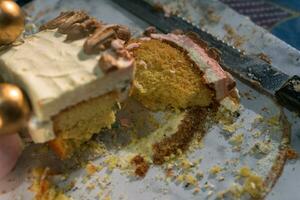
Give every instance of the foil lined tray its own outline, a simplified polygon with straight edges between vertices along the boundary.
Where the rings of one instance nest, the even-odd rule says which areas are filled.
[[[108,150],[106,153],[92,160],[95,166],[103,166],[103,169],[88,177],[86,167],[69,170],[67,178],[58,177],[57,184],[66,190],[66,194],[75,199],[105,199],[108,195],[112,199],[204,199],[215,199],[224,192],[235,189],[237,182],[243,184],[243,178],[239,179],[239,170],[246,166],[251,169],[252,173],[258,175],[269,190],[275,182],[285,162],[285,157],[283,145],[289,141],[289,132],[288,125],[280,107],[267,97],[238,82],[238,87],[242,95],[242,106],[240,114],[231,125],[226,126],[208,121],[206,133],[201,142],[193,141],[191,150],[181,156],[177,157],[172,161],[160,166],[150,165],[150,169],[144,178],[136,177],[132,171],[130,160],[134,155],[142,155],[151,156],[151,146],[166,135],[173,135],[185,113],[169,112],[152,113],[140,107],[134,102],[119,114],[131,119],[144,118],[145,122],[138,120],[143,126],[139,130],[142,134],[137,141],[126,144],[130,136],[129,131],[116,127],[106,133],[102,133],[99,137]],[[33,195],[28,189],[32,181],[24,179],[31,166],[47,166],[56,169],[64,163],[56,159],[54,155],[38,146],[32,146],[27,149],[19,163],[16,170],[11,176],[11,183],[16,189],[2,196],[2,199],[12,199],[19,198],[27,199]],[[71,161],[65,161],[64,165],[70,167],[77,165]],[[169,177],[165,174],[169,168],[175,176]],[[71,183],[76,180],[71,190],[66,189]],[[247,194],[241,199],[250,199]],[[241,141],[235,142],[240,137]],[[194,180],[198,181],[194,186]],[[150,124],[149,119],[152,119]]]
[[[127,157],[133,154],[145,152],[147,148],[140,148],[154,140],[150,135],[161,134],[167,130],[171,132],[175,130],[182,113],[152,113],[145,110],[144,115],[151,115],[156,123],[149,125],[151,131],[135,144],[120,148],[116,148],[116,144],[112,142],[110,133],[104,134],[100,138],[109,149],[107,155],[96,158],[93,162],[105,166],[102,170],[87,179],[85,168],[71,170],[69,176],[65,179],[57,181],[60,186],[64,187],[73,180],[77,180],[73,189],[66,193],[75,199],[100,199],[109,196],[114,199],[216,199],[220,192],[230,188],[236,182],[238,171],[243,166],[248,166],[254,172],[265,180],[271,176],[273,177],[266,182],[270,189],[273,185],[285,161],[281,153],[281,145],[286,143],[289,138],[288,130],[288,123],[281,107],[274,103],[272,99],[257,92],[250,87],[238,81],[238,89],[240,90],[242,107],[240,115],[232,126],[224,127],[220,124],[210,124],[209,128],[202,141],[192,153],[188,153],[186,159],[197,164],[191,170],[190,174],[195,177],[202,172],[204,176],[198,182],[201,189],[195,193],[195,187],[189,186],[179,181],[166,179],[164,167],[151,166],[145,178],[139,179],[128,175],[126,169],[109,170],[109,165],[105,164],[105,160],[117,157],[122,165],[121,161],[128,162]],[[129,26],[135,34],[140,34],[147,24],[125,12],[119,7],[107,1],[76,1],[76,5],[67,0],[48,2],[53,10],[44,12],[33,7],[44,1],[37,1],[26,9],[33,11],[33,16],[39,16],[35,19],[28,19],[38,24],[57,15],[60,11],[74,8],[87,10],[92,15],[106,22],[124,24]],[[27,178],[27,169],[33,166],[42,165],[57,166],[57,159],[47,152],[40,151],[38,146],[32,146],[26,150],[15,171],[7,180],[1,181],[0,186],[8,192],[0,197],[0,199],[30,199],[33,194],[27,190],[31,183]],[[229,138],[242,134],[243,141],[239,152]],[[266,144],[270,144],[264,152],[256,154],[250,153],[257,144]],[[223,170],[215,176],[208,172],[215,166],[220,166]],[[117,132],[121,141],[126,140],[121,131]],[[175,166],[173,171],[179,175],[183,172]],[[164,117],[167,121],[161,120],[165,115],[172,117]],[[275,165],[279,171],[273,171]],[[34,32],[34,24],[30,30]],[[65,163],[71,166],[75,163]],[[133,112],[132,115],[139,114]],[[245,195],[245,199],[250,197]]]

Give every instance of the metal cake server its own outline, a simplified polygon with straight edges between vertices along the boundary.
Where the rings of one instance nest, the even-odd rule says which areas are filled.
[[[270,64],[256,56],[246,55],[239,50],[218,39],[203,29],[187,20],[183,17],[177,16],[172,16],[166,17],[164,12],[159,10],[143,0],[113,0],[114,2],[143,20],[154,26],[164,33],[168,33],[176,29],[180,29],[185,32],[193,32],[198,34],[200,38],[206,42],[211,48],[216,48],[220,53],[220,63],[223,68],[238,77],[254,86],[261,91],[276,98],[278,102],[292,111],[300,111],[300,77],[296,75],[291,77],[275,68]]]

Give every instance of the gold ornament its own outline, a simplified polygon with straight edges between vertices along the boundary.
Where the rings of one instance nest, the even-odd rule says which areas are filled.
[[[14,134],[20,130],[21,128],[25,126],[29,117],[29,112],[30,110],[27,101],[22,92],[17,86],[9,84],[3,83],[4,84],[0,84],[0,135],[9,134]]]
[[[24,29],[24,16],[22,11],[20,7],[14,1],[8,0],[0,0],[0,46],[9,44],[15,41],[20,35]]]

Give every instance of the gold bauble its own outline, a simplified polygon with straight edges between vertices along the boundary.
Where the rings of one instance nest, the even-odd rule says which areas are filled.
[[[29,112],[30,110],[26,99],[22,92],[17,86],[10,84],[2,83],[4,84],[0,84],[0,135],[9,134],[14,134],[20,130],[21,128],[25,126],[29,117]]]
[[[24,15],[21,9],[18,5],[18,4],[13,1],[9,0],[0,0],[0,46],[9,44],[15,41],[20,35],[24,29]]]

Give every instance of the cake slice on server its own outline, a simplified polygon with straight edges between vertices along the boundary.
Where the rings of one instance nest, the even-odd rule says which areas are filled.
[[[91,138],[93,134],[98,133],[101,129],[110,127],[115,120],[115,112],[118,108],[118,103],[126,98],[130,90],[134,73],[134,60],[124,46],[130,38],[129,28],[119,25],[102,23],[82,12],[71,11],[62,13],[58,17],[42,26],[39,32],[27,38],[20,44],[14,45],[0,52],[0,76],[6,82],[16,84],[24,90],[30,100],[33,112],[28,127],[29,131],[34,142],[39,143],[49,142],[51,148],[63,159],[70,157],[76,148]]]

